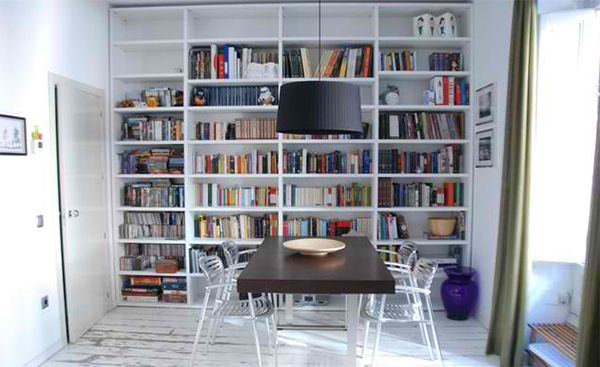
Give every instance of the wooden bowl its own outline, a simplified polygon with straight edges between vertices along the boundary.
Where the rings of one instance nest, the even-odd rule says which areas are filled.
[[[429,227],[431,235],[442,236],[448,236],[454,233],[455,228],[456,224],[456,218],[429,218]]]
[[[292,251],[297,251],[304,255],[317,256],[323,256],[333,252],[339,251],[345,248],[345,243],[340,241],[321,238],[305,238],[283,242],[284,247]]]

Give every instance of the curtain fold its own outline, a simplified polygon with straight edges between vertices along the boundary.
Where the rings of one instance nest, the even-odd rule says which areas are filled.
[[[535,109],[535,77],[537,49],[537,7],[534,0],[515,0],[513,14],[511,48],[504,150],[500,218],[493,297],[493,305],[486,354],[499,354],[501,366],[521,366],[525,342],[527,277],[528,269],[528,224],[531,160],[531,147]]]
[[[600,367],[600,100],[598,113],[599,117],[596,138],[596,142],[594,170],[592,189],[588,238],[581,304],[577,353],[577,367]]]

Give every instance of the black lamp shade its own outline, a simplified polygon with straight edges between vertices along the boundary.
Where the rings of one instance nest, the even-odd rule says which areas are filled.
[[[325,81],[304,81],[284,84],[281,88],[277,120],[277,132],[295,134],[350,134],[363,132],[360,95],[359,87],[350,83]]]

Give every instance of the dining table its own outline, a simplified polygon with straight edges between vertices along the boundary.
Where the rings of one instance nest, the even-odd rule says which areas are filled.
[[[395,290],[395,279],[387,268],[367,237],[326,237],[345,243],[345,249],[322,256],[311,256],[287,249],[282,245],[287,241],[306,237],[273,236],[265,239],[238,278],[237,285],[239,293],[267,293],[291,295],[296,294],[317,294],[346,295],[347,345],[347,353],[346,366],[355,367],[357,362],[357,332],[359,320],[359,294],[393,294]],[[287,297],[285,301],[290,301],[292,297]]]

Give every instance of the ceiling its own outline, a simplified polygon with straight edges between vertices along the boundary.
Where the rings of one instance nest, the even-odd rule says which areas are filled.
[[[288,0],[236,0],[107,0],[113,7],[138,6],[176,5],[185,5],[194,4],[198,5],[205,4],[240,4],[263,3],[316,3],[316,0],[296,0],[292,1]],[[366,3],[371,2],[375,3],[390,2],[403,2],[410,3],[414,2],[425,3],[441,3],[445,2],[452,3],[466,3],[471,1],[465,0],[429,0],[411,1],[401,0],[391,1],[385,0],[381,1],[369,0],[323,0],[323,3],[334,2],[357,2]]]

